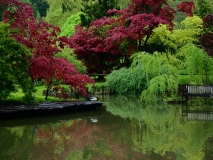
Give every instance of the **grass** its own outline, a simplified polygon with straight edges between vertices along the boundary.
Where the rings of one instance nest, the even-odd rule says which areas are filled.
[[[44,92],[42,91],[47,89],[46,88],[45,86],[37,86],[35,87],[36,91],[33,95],[35,96],[37,102],[45,102],[54,101],[52,102],[57,101],[65,101],[65,99],[61,99],[49,96],[47,100],[45,100],[45,96],[41,94]],[[23,102],[22,98],[24,95],[24,94],[21,89],[18,89],[17,92],[10,93],[12,94],[5,100],[1,101],[1,104],[23,104]],[[66,99],[66,101],[76,101],[76,99]]]
[[[202,75],[194,75],[193,78],[189,75],[180,75],[179,78],[179,84],[203,84],[203,81],[205,81],[205,75],[201,76]],[[212,84],[213,82],[213,75],[210,75],[209,78],[209,83]]]
[[[42,95],[43,90],[46,90],[46,87],[41,85],[35,87],[36,91],[34,94],[35,97],[37,102],[55,101],[66,101],[64,100],[72,101],[76,101],[76,99],[61,99],[49,96],[47,101],[46,99],[45,101],[45,96]],[[22,98],[24,95],[21,89],[18,89],[18,91],[14,93],[11,94],[9,98],[0,103],[18,103],[22,102],[23,104]],[[181,75],[179,78],[179,84],[183,84],[190,83],[192,80],[190,76],[188,75]],[[95,82],[94,88],[95,87],[96,91],[106,85],[105,84],[104,82],[103,82]],[[201,76],[194,76],[194,80],[195,78],[198,82],[203,80],[202,79]],[[93,86],[94,85],[90,84],[87,86],[89,91],[91,91],[91,90]],[[211,81],[213,78],[213,76],[210,76]],[[64,85],[63,87],[67,88],[68,90],[68,87]],[[77,99],[80,100],[82,99]]]

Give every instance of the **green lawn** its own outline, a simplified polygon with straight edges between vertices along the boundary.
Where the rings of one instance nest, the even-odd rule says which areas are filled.
[[[55,101],[60,101],[65,99],[54,98],[56,97],[54,97],[48,96],[48,100],[45,100],[45,96],[42,95],[43,90],[46,90],[45,86],[37,86],[35,87],[36,91],[34,94],[34,95],[36,98],[37,102]],[[10,97],[9,97],[4,101],[1,103],[9,103],[22,102],[22,98],[24,95],[24,94],[21,89],[18,89],[18,91],[14,93],[11,93]],[[74,100],[72,99],[67,99],[70,100]]]
[[[81,100],[84,98],[74,99],[61,99],[49,96],[48,95],[48,100],[45,100],[45,96],[42,95],[43,90],[46,90],[46,87],[44,86],[37,86],[35,87],[36,91],[34,94],[35,98],[36,96],[36,101],[38,102],[55,101],[65,101],[63,100],[74,101]],[[11,93],[10,97],[9,97],[5,100],[0,103],[6,104],[11,103],[18,103],[22,102],[22,98],[24,95],[24,94],[21,89],[18,89],[17,92],[13,93]],[[96,83],[95,85],[97,88],[100,87],[104,85],[104,83]],[[92,85],[88,85],[89,90],[91,89]],[[66,85],[62,86],[68,89],[68,87]]]

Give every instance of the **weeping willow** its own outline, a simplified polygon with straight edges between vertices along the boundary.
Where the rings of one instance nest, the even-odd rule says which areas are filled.
[[[141,67],[139,66],[135,66],[137,67],[127,68],[121,68],[120,70],[116,70],[111,73],[110,75],[106,76],[106,86],[110,89],[111,93],[118,94],[140,94],[141,92],[145,87],[145,75]]]
[[[154,52],[154,54],[150,54],[145,52],[134,53],[131,57],[132,63],[130,68],[123,68],[119,70],[113,71],[110,75],[106,77],[106,83],[113,93],[120,94],[141,94],[141,100],[147,102],[154,102],[161,101],[165,98],[171,97],[172,99],[178,97],[178,85],[183,83],[183,77],[184,79],[184,83],[191,84],[212,84],[213,80],[213,58],[209,56],[205,51],[199,48],[194,45],[189,43],[184,46],[175,53],[177,54]],[[185,75],[180,74],[184,71]]]
[[[149,102],[155,102],[164,98],[168,96],[173,96],[177,94],[178,86],[178,76],[177,67],[180,62],[178,59],[168,53],[168,54],[156,52],[152,55],[148,53],[144,52],[140,52],[142,53],[137,53],[132,56],[132,67],[139,66],[140,66],[145,73],[146,79],[146,84],[147,88],[146,89],[142,91],[141,96],[142,101]]]

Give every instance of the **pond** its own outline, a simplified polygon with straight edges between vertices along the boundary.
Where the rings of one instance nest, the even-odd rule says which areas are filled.
[[[213,159],[213,123],[212,119],[204,120],[193,118],[189,119],[186,114],[183,114],[181,105],[170,105],[166,104],[150,105],[142,105],[137,97],[112,96],[107,98],[106,96],[101,99],[106,107],[106,110],[102,109],[94,111],[80,112],[73,113],[56,116],[52,116],[36,118],[27,118],[12,120],[1,120],[0,123],[0,159],[3,160],[144,160],[208,160]]]

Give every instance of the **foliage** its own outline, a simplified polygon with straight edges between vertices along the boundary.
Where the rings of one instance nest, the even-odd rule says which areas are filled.
[[[176,77],[172,75],[162,74],[163,75],[156,76],[152,79],[151,79],[149,83],[149,88],[148,86],[147,90],[144,90],[141,95],[141,99],[142,101],[150,103],[151,101],[152,103],[155,102],[162,101],[162,97],[163,98],[170,96],[168,97],[173,97],[177,95],[177,91],[178,87],[177,77]]]
[[[187,17],[182,21],[181,22],[179,26],[179,24],[175,24],[175,29],[171,32],[167,30],[166,25],[161,25],[153,30],[154,33],[151,36],[148,43],[149,51],[150,52],[152,53],[157,50],[158,51],[165,52],[169,50],[170,51],[174,53],[180,48],[186,44],[189,43],[199,44],[199,37],[201,34],[203,30],[203,24],[202,19],[196,16],[192,16],[194,17]],[[177,25],[178,27],[178,28],[176,27]]]
[[[203,22],[204,32],[200,37],[200,39],[199,39],[202,46],[205,50],[210,56],[213,56],[213,40],[212,42],[213,36],[213,14],[208,14],[203,18]]]
[[[83,1],[79,0],[78,1],[74,0],[46,0],[49,5],[50,6],[46,16],[44,19],[46,21],[57,26],[62,27],[64,27],[63,26],[67,19],[71,15],[75,14],[79,12],[81,12],[80,11],[82,7],[81,2]]]
[[[82,0],[40,0],[19,0],[20,2],[24,2],[31,3],[35,12],[36,17],[42,17],[48,22],[57,26],[62,27],[66,21],[70,16],[79,12],[83,9],[82,2]],[[118,5],[120,8],[124,8],[129,4],[129,0],[118,0]]]
[[[193,11],[195,8],[194,2],[190,2],[184,1],[183,2],[177,5],[177,7],[178,11],[182,11],[188,16],[193,16]]]
[[[119,50],[115,48],[111,52],[107,49],[105,45],[104,38],[106,38],[106,35],[102,35],[103,32],[99,29],[99,30],[94,27],[89,29],[79,26],[75,29],[77,29],[77,31],[74,35],[70,37],[70,46],[74,48],[74,51],[78,58],[83,61],[87,68],[88,73],[100,73],[98,74],[106,73],[110,72],[119,62],[119,57],[121,57],[117,54],[120,54]]]
[[[74,34],[75,32],[75,27],[80,24],[81,24],[81,18],[80,18],[82,14],[85,15],[85,18],[88,16],[86,15],[82,12],[77,12],[79,13],[73,14],[68,18],[67,17],[66,21],[63,26],[61,30],[62,30],[60,36],[64,36],[68,37]]]
[[[80,15],[81,19],[81,23],[83,27],[84,26],[88,27],[90,24],[92,20],[100,19],[101,18],[107,15],[107,11],[110,9],[119,9],[118,4],[118,0],[100,0],[96,1],[92,0],[82,0],[82,4],[83,8],[81,11],[85,13],[85,14]],[[88,17],[85,16],[87,15]]]
[[[33,57],[25,57],[31,63],[29,72],[33,79],[37,80],[43,78],[47,85],[47,91],[50,90],[53,85],[59,85],[61,82],[65,84],[70,85],[70,88],[74,88],[78,92],[85,96],[86,94],[86,87],[87,83],[91,83],[95,82],[86,75],[81,75],[76,69],[73,64],[62,58],[55,57],[56,54],[61,51],[60,48],[64,48],[65,44],[67,40],[66,37],[57,37],[60,33],[60,29],[57,27],[46,22],[42,20],[38,22],[34,16],[33,11],[30,5],[26,3],[22,3],[15,0],[10,0],[12,1],[7,1],[6,5],[15,8],[15,10],[7,10],[5,13],[4,21],[10,21],[11,27],[21,31],[13,34],[13,37],[19,42],[23,44],[33,53]],[[63,95],[65,91],[63,87],[59,87]],[[47,93],[46,100],[48,96],[48,92]]]
[[[121,9],[124,9],[125,8],[129,5],[131,0],[118,0],[117,4],[118,2],[117,6]]]
[[[185,69],[190,76],[190,81],[187,83],[194,83],[211,84],[213,81],[211,76],[209,76],[213,74],[213,58],[209,56],[208,55],[204,50],[199,48],[192,44],[188,44],[181,48],[177,54],[178,58],[182,59],[183,63],[182,63],[181,67]]]
[[[166,2],[166,0],[160,0],[156,2],[152,1],[138,0],[140,1],[132,0],[130,4],[127,8],[120,10],[109,10],[108,13],[112,17],[107,17],[105,16],[100,19],[95,20],[91,22],[89,28],[84,28],[81,26],[76,27],[76,33],[70,37],[70,46],[74,48],[74,52],[77,54],[78,58],[84,62],[88,69],[88,73],[97,73],[102,74],[104,70],[108,72],[115,68],[115,67],[119,68],[123,65],[129,66],[129,58],[131,54],[138,50],[147,50],[147,43],[152,34],[154,29],[158,27],[161,24],[166,24],[168,29],[172,30],[173,26],[174,25],[172,21],[176,12],[175,9],[171,8]],[[191,9],[193,9],[193,3],[185,3],[179,7],[179,10],[182,10],[191,16]],[[189,5],[188,10],[184,10],[182,7],[187,4]],[[120,64],[120,59],[125,59],[125,64]]]
[[[44,56],[41,57],[37,58],[33,61],[33,62],[31,66],[32,71],[34,71],[32,74],[38,79],[42,78],[44,79],[46,84],[47,84],[47,91],[49,91],[53,86],[57,86],[53,88],[53,89],[57,91],[61,90],[62,96],[62,97],[66,95],[65,94],[66,90],[62,87],[59,86],[60,83],[70,85],[70,91],[74,88],[77,92],[83,94],[81,95],[86,96],[86,88],[85,88],[88,83],[92,83],[95,82],[86,75],[83,75],[79,74],[74,65],[70,63],[66,60],[62,58],[55,58],[51,59]],[[48,94],[47,94],[45,99],[47,99]]]
[[[110,75],[106,76],[106,86],[109,87],[111,92],[117,94],[140,94],[143,89],[145,88],[146,84],[145,75],[140,65],[136,67],[127,69],[128,68],[122,68],[118,70],[114,70]]]
[[[10,29],[9,25],[3,24],[5,23],[0,23],[0,31],[1,35],[0,40],[0,71],[0,100],[6,99],[11,93],[17,91],[17,87],[19,86],[21,87],[24,94],[24,102],[27,103],[34,103],[34,97],[32,96],[32,92],[34,92],[34,88],[31,79],[28,74],[29,64],[29,63],[25,57],[30,56],[29,52],[24,45],[18,43],[15,39],[10,37],[13,31]]]
[[[149,54],[144,52],[140,52],[142,53],[137,53],[132,56],[133,62],[132,61],[132,66],[140,66],[143,70],[145,72],[146,78],[146,84],[147,88],[144,89],[141,97],[143,101],[149,102],[153,102],[167,96],[173,96],[177,94],[178,82],[177,67],[179,62],[180,61],[170,54],[164,54],[156,52],[152,55]]]
[[[60,58],[64,58],[70,62],[70,63],[74,64],[75,68],[77,69],[79,73],[86,73],[86,68],[84,64],[79,60],[78,60],[76,55],[74,54],[73,50],[68,47],[65,47],[65,48],[61,50],[62,51],[58,53],[54,56]]]
[[[174,16],[176,13],[175,9],[170,6],[169,5],[166,0],[160,0],[156,2],[152,1],[139,0],[139,1],[132,0],[130,4],[126,9],[118,11],[114,10],[110,10],[109,13],[116,13],[119,15],[118,22],[122,23],[122,24],[128,26],[123,29],[124,30],[125,29],[129,30],[127,32],[130,37],[138,42],[138,51],[146,51],[146,46],[148,41],[150,37],[153,33],[153,30],[161,24],[167,24],[168,29],[172,30],[174,23],[173,25]],[[194,4],[191,2],[182,2],[177,6],[178,10],[178,11],[182,11],[187,14],[187,15],[192,16],[192,11],[194,8]],[[113,33],[113,37],[117,36],[117,27],[114,31],[110,31]],[[124,37],[126,38],[125,32],[119,37]],[[110,40],[111,37],[107,39]],[[118,26],[121,27],[123,26]]]
[[[42,17],[46,17],[46,13],[49,8],[49,5],[46,0],[30,0],[30,1],[34,8],[35,14],[37,10],[38,11],[41,18]]]
[[[194,13],[196,13],[194,14],[202,18],[207,14],[212,14],[213,12],[213,4],[211,0],[194,0],[196,9]]]

